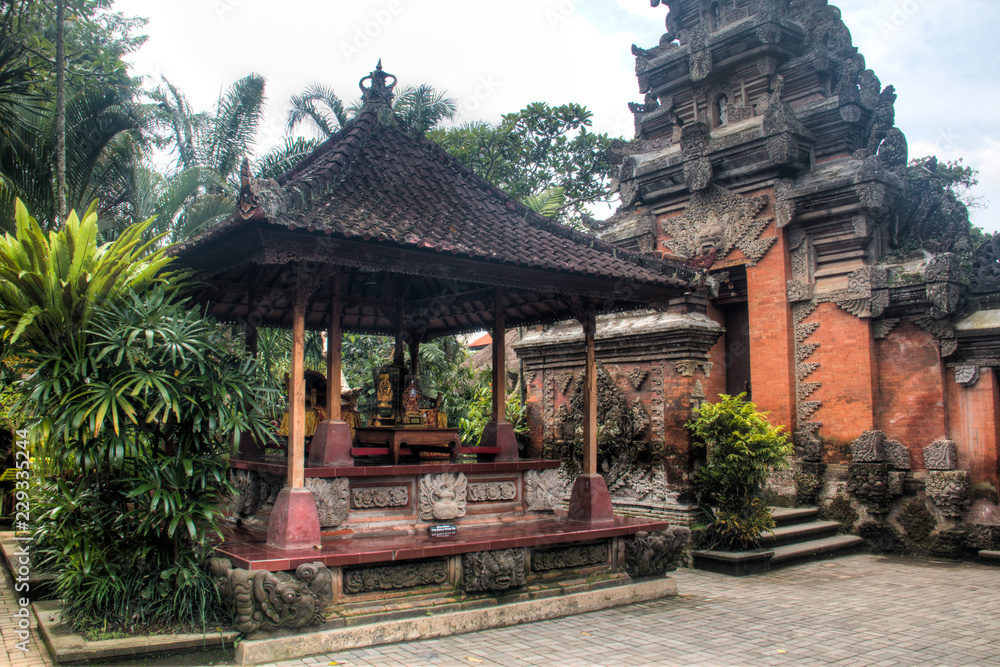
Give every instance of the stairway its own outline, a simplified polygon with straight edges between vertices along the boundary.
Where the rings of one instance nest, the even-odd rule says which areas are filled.
[[[982,562],[995,565],[1000,565],[1000,551],[990,550],[980,550],[978,553],[979,560]]]
[[[738,576],[759,573],[794,563],[822,559],[854,552],[865,542],[858,536],[838,534],[839,523],[832,521],[820,521],[818,508],[772,508],[776,526],[773,532],[762,531],[759,549],[742,552],[692,551],[694,568]]]

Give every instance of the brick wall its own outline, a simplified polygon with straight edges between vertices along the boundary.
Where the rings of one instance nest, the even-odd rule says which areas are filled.
[[[946,374],[947,401],[949,424],[949,437],[956,442],[959,457],[958,468],[970,470],[972,483],[987,482],[996,487],[1000,479],[1000,450],[1000,399],[997,376],[991,368],[981,368],[979,381],[968,387],[955,383],[950,368]]]

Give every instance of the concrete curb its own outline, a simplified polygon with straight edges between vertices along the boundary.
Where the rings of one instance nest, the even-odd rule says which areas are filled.
[[[670,577],[625,584],[610,588],[582,592],[558,597],[518,602],[490,608],[455,612],[433,616],[393,620],[374,624],[257,640],[244,640],[237,646],[235,661],[239,666],[294,659],[318,653],[329,653],[363,647],[447,636],[550,619],[568,615],[590,612],[617,606],[648,601],[677,594],[676,582]]]
[[[94,641],[87,641],[82,636],[72,633],[68,626],[61,623],[60,615],[61,605],[55,601],[43,601],[31,604],[43,640],[57,663],[83,662],[91,660],[119,658],[152,654],[177,653],[195,650],[232,647],[240,633],[233,631],[205,634],[152,635]]]

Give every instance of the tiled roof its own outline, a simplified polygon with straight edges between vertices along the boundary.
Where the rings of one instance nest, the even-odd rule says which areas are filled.
[[[608,243],[546,219],[511,198],[431,142],[391,116],[388,107],[369,102],[356,117],[276,182],[256,180],[251,186],[262,203],[249,217],[291,229],[303,229],[336,237],[365,240],[507,264],[575,274],[686,288],[699,276],[679,263],[630,253]],[[238,213],[229,220],[188,241],[180,250],[195,247],[245,222]]]

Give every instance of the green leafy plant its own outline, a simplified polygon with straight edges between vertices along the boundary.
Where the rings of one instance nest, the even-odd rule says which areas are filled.
[[[0,332],[19,334],[18,348],[35,370],[20,383],[19,408],[29,430],[33,454],[46,470],[35,469],[32,497],[35,567],[54,573],[56,590],[64,601],[64,618],[80,629],[133,630],[165,625],[206,626],[222,619],[217,591],[202,564],[220,533],[218,499],[231,491],[224,461],[231,441],[245,434],[267,439],[266,413],[276,393],[266,389],[258,363],[244,355],[241,343],[180,296],[187,287],[180,278],[164,273],[170,258],[141,240],[146,224],[127,229],[114,243],[97,246],[96,215],[90,210],[82,220],[71,214],[62,230],[44,235],[20,205],[17,237],[6,236],[0,246],[0,263],[7,281],[0,290]]]
[[[713,545],[730,550],[752,548],[758,544],[761,531],[773,529],[774,524],[770,509],[763,503],[762,492],[770,471],[787,468],[787,458],[794,449],[780,426],[772,426],[767,419],[767,413],[762,413],[742,394],[738,396],[721,395],[718,404],[704,404],[695,411],[697,418],[685,425],[692,434],[693,448],[706,450],[706,463],[697,471],[695,479],[702,506],[715,506],[709,514],[708,538]]]

